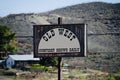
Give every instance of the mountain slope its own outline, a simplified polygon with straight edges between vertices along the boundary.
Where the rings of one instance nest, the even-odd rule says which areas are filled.
[[[13,14],[9,15],[6,17],[0,19],[0,24],[6,24],[10,26],[11,26],[12,31],[16,32],[18,36],[19,35],[22,36],[22,35],[26,36],[24,35],[30,36],[34,33],[32,32],[33,30],[32,31],[33,25],[42,24],[48,24],[50,23],[45,20],[43,19],[45,18],[39,15],[35,14],[30,13],[32,14]]]
[[[115,71],[116,72],[120,72],[120,67],[119,69],[120,63],[120,39],[120,3],[116,4],[107,3],[97,2],[92,2],[94,3],[77,4],[79,5],[70,6],[63,8],[54,10],[49,12],[37,14],[14,14],[6,16],[7,17],[0,18],[0,24],[2,24],[9,25],[13,31],[17,33],[17,36],[32,36],[33,34],[33,25],[42,24],[57,24],[58,20],[57,21],[58,17],[62,17],[63,20],[62,21],[63,24],[72,23],[83,23],[87,24],[88,42],[88,48],[89,54],[87,54],[88,56],[83,59],[84,58],[73,58],[73,60],[68,60],[72,58],[65,59],[68,61],[65,61],[71,65],[72,65],[72,62],[70,61],[73,61],[73,66],[77,66],[76,65],[89,68],[102,69],[104,72],[104,69],[109,72]],[[27,53],[31,51],[32,51],[31,45],[33,44],[33,39],[31,38],[19,38],[17,39],[19,43],[17,43],[20,47],[18,52],[23,53]],[[90,53],[100,54],[101,55],[89,55]],[[102,54],[101,52],[108,52]],[[110,53],[112,52],[119,52],[117,53]],[[27,44],[27,43],[32,44],[30,45]]]
[[[48,22],[43,18],[45,17],[43,17],[38,14],[11,14],[13,15],[9,15],[5,17],[1,18],[0,19],[0,24],[4,24],[10,26],[11,30],[16,33],[16,36],[33,36],[33,25],[42,24],[49,24],[49,22]],[[17,38],[18,43],[17,44],[19,47],[18,53],[23,53],[21,54],[26,53],[31,53],[32,49],[33,50],[32,46],[33,42],[33,39],[30,37],[26,37],[28,38]],[[31,46],[26,46],[26,45],[30,45]]]
[[[120,3],[115,4],[98,2],[91,2],[93,3],[77,4],[79,5],[70,6],[63,8],[51,11],[45,14],[48,18],[47,21],[48,21],[53,24],[56,24],[57,22],[57,17],[61,17],[63,18],[63,22],[61,23],[83,23],[87,24],[87,33],[89,34],[88,37],[88,51],[91,52],[86,54],[88,55],[86,58],[73,58],[71,59],[73,60],[68,60],[72,58],[70,58],[66,59],[68,61],[65,61],[71,65],[76,66],[76,65],[84,68],[88,67],[87,68],[97,69],[108,72],[112,73],[113,72],[120,72],[120,68],[119,70],[120,64],[120,27]],[[93,55],[89,55],[91,53]]]
[[[63,8],[51,11],[45,14],[49,17],[48,21],[54,24],[58,23],[56,22],[58,21],[54,18],[58,16],[63,17],[63,23],[84,23],[88,24],[88,34],[104,34],[117,33],[119,34],[105,35],[94,35],[88,36],[88,47],[90,51],[97,52],[115,52],[120,51],[120,33],[120,8],[119,10],[120,5],[119,3],[117,4],[106,3],[98,2],[91,2],[93,3],[77,4],[79,5],[70,6]]]
[[[48,13],[52,14],[51,13],[62,15],[68,17],[66,16],[70,17],[83,18],[88,18],[86,19],[91,18],[100,18],[98,19],[103,18],[105,18],[103,19],[108,18],[112,17],[111,18],[113,17],[118,19],[119,17],[120,19],[120,16],[118,16],[120,13],[120,9],[119,11],[120,4],[119,3],[117,4],[106,3],[100,2],[91,2],[93,3],[78,4],[79,5],[70,6],[60,9],[54,10]]]
[[[18,36],[26,36],[24,35],[30,36],[34,33],[31,32],[33,31],[32,29],[33,25],[38,24],[57,24],[57,19],[58,17],[62,17],[63,19],[63,24],[70,23],[83,23],[88,24],[87,29],[88,29],[87,32],[88,34],[92,34],[93,35],[88,35],[88,51],[91,52],[120,52],[120,36],[119,34],[113,35],[95,35],[97,34],[120,33],[120,8],[119,10],[120,5],[119,3],[117,4],[106,3],[100,2],[94,2],[90,3],[87,3],[70,6],[63,8],[54,10],[49,12],[37,14],[32,14],[34,13],[28,14],[16,14],[5,16],[7,17],[0,18],[0,24],[6,24],[10,26],[11,26],[12,31],[16,32]],[[18,39],[22,42],[32,43],[32,40],[30,39]]]

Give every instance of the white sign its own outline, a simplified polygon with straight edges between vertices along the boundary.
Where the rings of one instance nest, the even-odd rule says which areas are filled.
[[[69,53],[74,52],[80,52],[80,44],[78,39],[76,35],[71,31],[67,29],[63,28],[54,28],[56,29],[52,29],[45,33],[42,37],[40,41],[38,49],[38,53],[68,53],[71,52]]]

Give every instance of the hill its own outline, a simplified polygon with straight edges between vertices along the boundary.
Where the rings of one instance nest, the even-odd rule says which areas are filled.
[[[33,25],[40,24],[57,24],[57,19],[58,17],[62,17],[63,21],[62,22],[63,24],[74,23],[83,23],[87,24],[88,43],[88,49],[89,53],[100,53],[100,55],[96,56],[94,55],[91,57],[88,56],[88,58],[84,60],[83,58],[79,60],[80,59],[76,60],[75,61],[77,61],[76,64],[80,65],[81,63],[81,62],[79,63],[78,60],[80,61],[83,61],[82,65],[85,66],[87,66],[93,68],[93,67],[96,68],[96,66],[100,68],[101,68],[100,66],[106,67],[107,70],[113,70],[113,67],[116,71],[120,71],[119,67],[120,63],[119,64],[120,58],[120,54],[119,56],[120,48],[120,7],[120,3],[115,4],[109,3],[97,2],[94,2],[90,3],[79,4],[71,6],[70,6],[63,8],[58,9],[44,13],[34,14],[35,13],[25,14],[12,14],[2,18],[0,18],[0,24],[5,24],[11,26],[12,31],[16,32],[17,34],[17,36],[33,36],[32,33],[33,35],[32,29]],[[30,44],[32,45],[32,38],[18,38],[18,41],[19,43],[27,44],[25,45]],[[19,53],[20,52],[27,52],[31,51],[32,48],[28,49],[21,46]],[[113,53],[111,52],[115,52],[116,53]],[[73,61],[73,62],[74,64],[75,62]]]
[[[101,52],[115,52],[120,51],[119,49],[120,45],[120,37],[119,39],[120,33],[120,9],[119,11],[120,4],[115,4],[99,2],[94,2],[90,3],[81,4],[70,6],[63,8],[54,10],[49,12],[43,15],[49,16],[48,17],[48,21],[53,24],[56,24],[57,22],[56,17],[61,16],[59,17],[63,17],[63,23],[84,23],[88,24],[88,34],[90,34],[94,34],[90,36],[90,35],[88,37],[88,45],[89,51],[96,52],[94,51]],[[95,35],[97,34],[102,34],[100,35]],[[116,33],[117,34],[112,34],[112,33]]]
[[[16,36],[33,36],[33,25],[42,24],[49,24],[49,22],[48,22],[43,18],[45,17],[43,17],[38,14],[37,15],[32,13],[28,14],[24,14],[24,13],[22,14],[11,14],[5,17],[1,18],[0,19],[0,24],[4,24],[10,26],[12,31],[16,33]],[[18,42],[19,43],[15,43],[19,46],[19,50],[18,53],[31,53],[32,49],[32,47],[29,47],[32,46],[33,42],[32,39],[33,41],[32,37],[28,37],[26,38],[17,38]],[[27,45],[29,45],[30,44],[30,46],[26,46]]]
[[[66,62],[74,66],[79,66],[87,68],[98,69],[103,71],[112,73],[114,72],[118,72],[120,71],[119,67],[120,63],[119,64],[120,58],[120,54],[119,56],[120,50],[120,11],[119,6],[120,8],[120,3],[115,4],[109,3],[97,2],[93,2],[91,3],[87,3],[70,6],[64,8],[58,9],[45,13],[47,14],[42,14],[45,15],[49,18],[46,20],[53,24],[56,24],[57,22],[57,18],[58,16],[63,18],[63,22],[61,22],[65,24],[68,23],[83,23],[87,24],[88,43],[88,53],[89,51],[87,58],[74,58],[73,57],[71,61],[69,57]],[[93,54],[90,54],[91,53]]]

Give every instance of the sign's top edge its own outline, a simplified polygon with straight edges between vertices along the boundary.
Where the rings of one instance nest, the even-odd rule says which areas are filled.
[[[58,26],[59,25],[59,26],[72,25],[85,25],[85,23],[80,23],[76,24],[45,24],[35,25],[32,26]]]

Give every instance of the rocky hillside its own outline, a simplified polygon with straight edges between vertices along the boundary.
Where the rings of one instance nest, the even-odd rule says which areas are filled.
[[[66,62],[70,64],[75,66],[75,65],[79,66],[84,67],[95,69],[97,69],[108,72],[118,72],[120,71],[119,66],[120,68],[120,62],[119,64],[120,58],[120,21],[120,3],[115,4],[98,2],[92,2],[94,3],[89,3],[81,4],[70,6],[63,8],[51,11],[45,14],[42,14],[48,16],[47,22],[48,21],[53,24],[56,24],[57,22],[57,18],[55,17],[62,17],[63,19],[63,23],[85,23],[89,26],[87,26],[88,40],[88,51],[91,52],[95,53],[89,56],[89,53],[87,58],[72,58],[72,60],[67,59],[67,61]],[[99,53],[96,53],[97,51]],[[116,53],[117,51],[119,53]],[[113,53],[114,51],[115,53]],[[72,63],[73,61],[73,65]]]
[[[119,47],[120,49],[120,11],[119,6],[120,8],[120,3],[116,4],[107,3],[97,2],[94,2],[90,3],[81,4],[70,6],[63,8],[51,11],[43,15],[45,15],[49,17],[48,20],[50,23],[55,24],[57,23],[57,20],[56,20],[58,16],[63,17],[63,23],[84,23],[88,24],[88,31],[87,33],[92,35],[88,35],[88,48],[90,52],[118,52],[120,51]],[[114,33],[116,34],[113,34]],[[98,35],[99,34],[101,35]]]
[[[12,31],[16,32],[17,34],[17,36],[24,36],[22,35],[32,36],[32,29],[33,25],[38,24],[57,24],[57,19],[58,17],[62,17],[63,19],[63,24],[70,23],[86,23],[88,26],[88,32],[87,30],[88,36],[88,51],[91,52],[118,52],[120,51],[119,47],[120,49],[120,8],[119,10],[120,5],[119,3],[117,4],[106,3],[98,2],[94,2],[90,3],[87,3],[70,6],[63,8],[54,10],[49,12],[37,14],[32,13],[30,14],[12,14],[2,18],[0,18],[0,24],[5,24],[11,26]],[[27,38],[28,39],[20,39],[19,37],[19,41],[22,42],[32,43],[32,40]],[[115,33],[117,34],[112,34],[111,36],[111,33]],[[98,35],[99,34],[101,35]],[[108,35],[105,35],[106,34]]]
[[[0,24],[6,24],[11,27],[12,31],[16,32],[17,34],[17,36],[21,36],[23,35],[26,36],[24,35],[31,36],[33,34],[32,31],[33,25],[42,24],[49,24],[49,22],[48,22],[44,19],[45,18],[39,15],[34,14],[30,13],[32,14],[11,14],[7,16],[0,19]]]
[[[42,24],[48,24],[50,23],[43,18],[45,17],[43,17],[38,14],[37,15],[35,14],[30,13],[32,14],[11,14],[5,17],[1,18],[0,19],[0,24],[4,24],[10,26],[12,31],[16,33],[16,36],[33,36],[33,25]],[[17,38],[18,43],[17,44],[19,47],[18,53],[30,53],[32,51],[32,47],[29,47],[32,46],[33,42],[33,41],[32,37],[28,37],[26,38]],[[29,46],[25,46],[28,45],[29,45]]]
[[[3,24],[8,25],[11,27],[12,31],[16,32],[17,36],[33,36],[33,25],[38,24],[57,24],[57,19],[58,17],[62,17],[63,21],[62,22],[63,24],[72,23],[83,23],[87,24],[88,43],[88,50],[91,54],[92,53],[98,54],[98,56],[94,55],[86,56],[88,57],[84,59],[82,58],[72,58],[76,60],[70,60],[66,58],[67,61],[66,62],[70,64],[75,66],[75,65],[92,68],[102,69],[103,71],[107,70],[111,72],[120,71],[119,67],[120,65],[120,53],[119,55],[120,49],[120,7],[120,3],[116,4],[107,3],[97,2],[93,2],[91,3],[87,3],[70,6],[64,8],[58,9],[44,13],[34,14],[35,13],[27,14],[12,14],[2,18],[0,18],[0,24]],[[32,51],[32,42],[33,44],[32,38],[28,37],[29,38],[17,38],[19,47],[20,47],[18,52],[22,53],[26,53]],[[117,53],[112,53],[111,55],[111,52],[119,52]],[[102,52],[108,52],[106,53],[100,53]],[[73,61],[73,65],[72,63],[71,61]]]
[[[54,10],[48,13],[52,14],[51,13],[62,15],[68,17],[73,17],[77,18],[90,19],[92,18],[97,19],[119,19],[120,18],[119,13],[120,15],[120,9],[119,11],[120,4],[119,3],[117,4],[106,3],[100,2],[91,2],[93,3],[78,4],[79,5],[70,6],[60,9]]]

